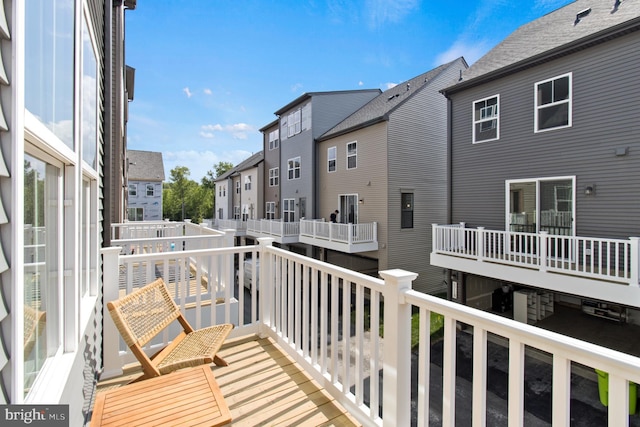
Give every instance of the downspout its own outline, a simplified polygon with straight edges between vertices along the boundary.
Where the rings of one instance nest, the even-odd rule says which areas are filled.
[[[110,247],[111,243],[111,228],[112,218],[111,214],[112,204],[112,192],[116,190],[112,188],[115,182],[113,178],[113,135],[112,131],[113,121],[113,104],[112,100],[113,86],[113,66],[112,62],[113,54],[113,9],[112,0],[105,0],[104,9],[105,18],[104,37],[105,55],[104,53],[105,83],[104,90],[105,94],[104,127],[104,157],[103,186],[108,186],[108,191],[103,191],[104,198],[103,227],[103,247]]]

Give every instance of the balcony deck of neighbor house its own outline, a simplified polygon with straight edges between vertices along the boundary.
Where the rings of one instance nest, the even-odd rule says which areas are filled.
[[[628,416],[634,405],[631,391],[640,380],[640,357],[624,353],[411,290],[416,274],[400,270],[382,271],[377,279],[271,246],[272,239],[260,239],[257,246],[226,247],[229,237],[221,234],[210,249],[131,253],[120,248],[104,248],[104,271],[120,271],[119,277],[105,277],[104,298],[106,302],[162,276],[174,294],[176,302],[195,329],[224,321],[236,325],[220,353],[230,366],[211,368],[232,414],[232,425],[271,425],[312,424],[386,426],[426,425],[433,421],[442,425],[545,425],[569,426],[586,418],[611,426],[640,425],[639,415]],[[103,341],[104,352],[100,391],[111,381],[119,382],[134,359],[123,343],[109,317],[105,314]],[[596,382],[583,380],[596,369],[608,373],[608,409],[600,404]],[[237,284],[244,283],[244,268],[236,270],[240,259],[260,260],[259,277],[252,278],[248,289]],[[167,342],[170,333],[150,343],[146,351],[153,353]],[[590,395],[580,401],[580,394]]]

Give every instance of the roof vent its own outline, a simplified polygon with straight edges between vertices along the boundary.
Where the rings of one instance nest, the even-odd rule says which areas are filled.
[[[407,91],[411,90],[410,89],[410,83],[407,83],[406,88]]]
[[[583,18],[590,14],[591,10],[591,8],[587,8],[579,12],[578,13],[574,22],[574,26],[578,24],[581,20]]]

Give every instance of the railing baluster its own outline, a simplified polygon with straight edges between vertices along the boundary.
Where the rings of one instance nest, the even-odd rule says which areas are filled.
[[[473,375],[472,392],[473,396],[472,403],[472,424],[475,426],[486,426],[486,407],[487,385],[487,331],[479,326],[474,326],[473,333]]]
[[[513,337],[509,341],[509,358],[508,401],[508,411],[509,427],[521,426],[524,419],[524,359],[525,355],[524,350],[524,344]]]

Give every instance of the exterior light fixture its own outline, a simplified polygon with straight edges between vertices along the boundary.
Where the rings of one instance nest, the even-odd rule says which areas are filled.
[[[595,187],[596,189],[595,183],[594,185],[590,185],[585,187],[584,192],[585,195],[589,196],[595,194]]]

